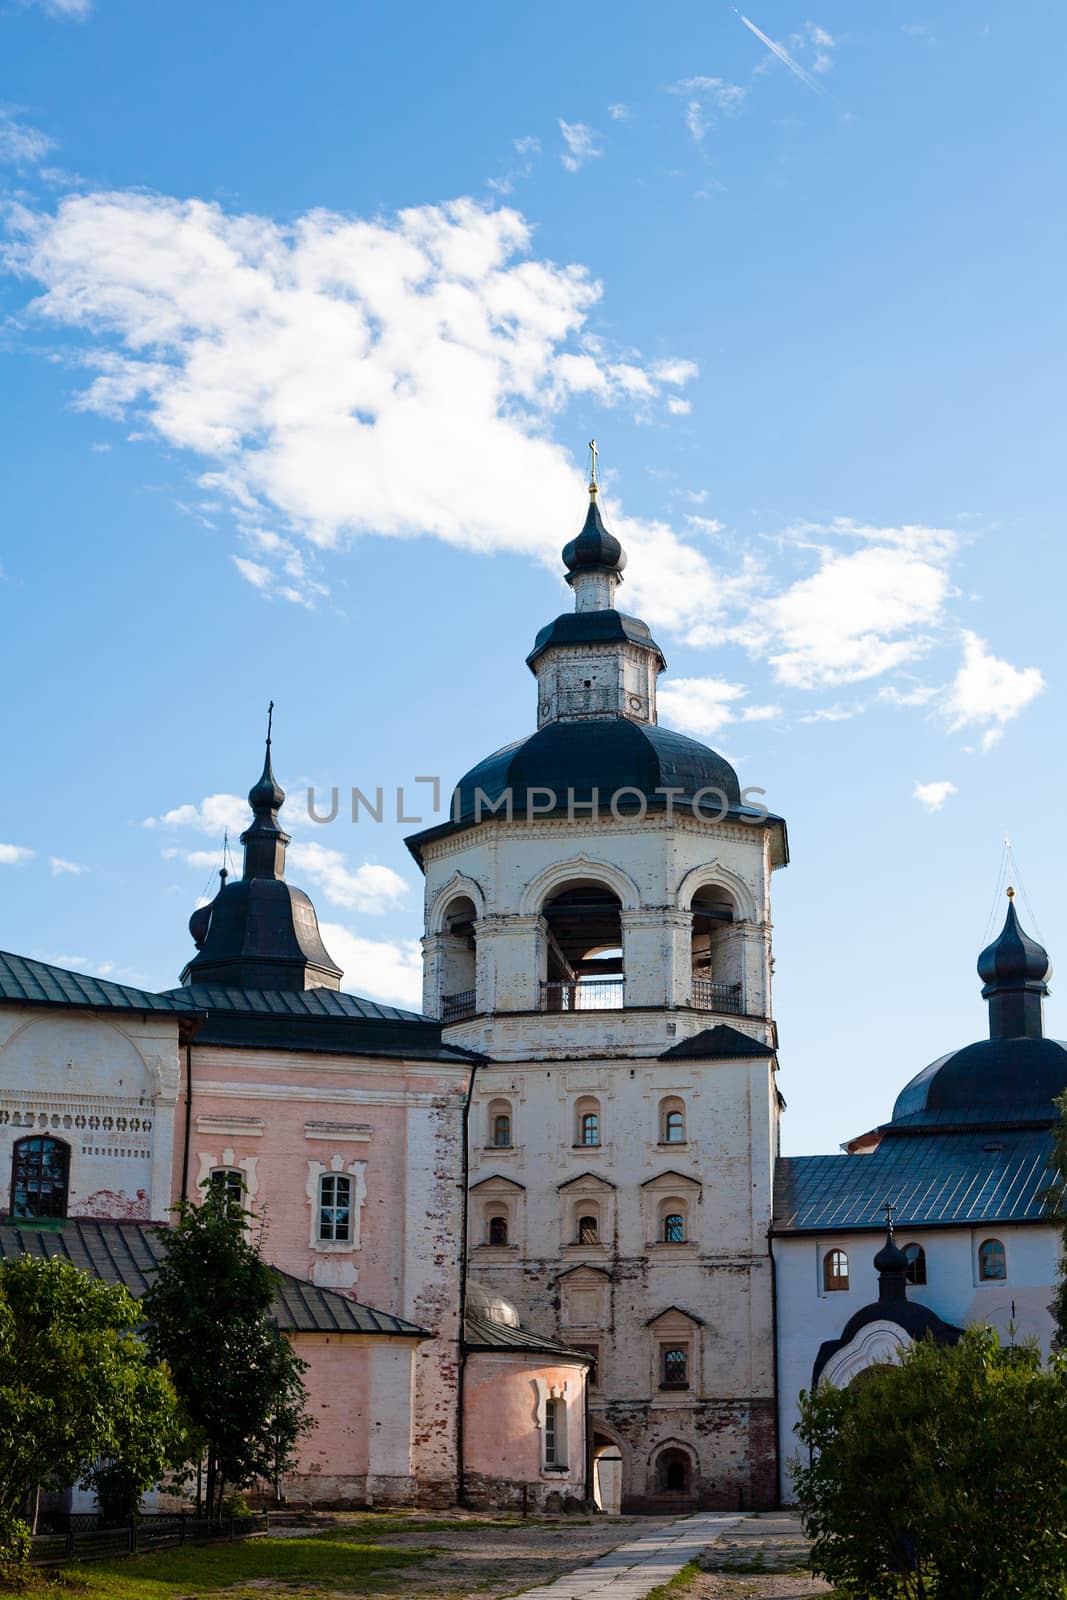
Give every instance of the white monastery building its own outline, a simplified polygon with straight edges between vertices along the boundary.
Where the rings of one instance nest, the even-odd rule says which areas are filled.
[[[304,1356],[315,1427],[284,1489],[315,1504],[446,1504],[619,1511],[764,1508],[788,1498],[799,1392],[819,1382],[843,1383],[922,1336],[949,1342],[974,1320],[1049,1343],[1059,1237],[1042,1199],[1059,1098],[1067,1088],[1067,1048],[1043,1036],[1049,957],[1020,927],[1012,903],[1001,935],[979,958],[991,1036],[934,1062],[901,1090],[891,1120],[832,1155],[782,1158],[772,990],[772,875],[788,861],[786,829],[714,750],[658,725],[656,694],[665,659],[645,624],[615,608],[626,557],[601,517],[594,469],[586,524],[562,552],[576,607],[542,628],[526,661],[537,683],[536,730],[480,762],[457,783],[446,820],[407,840],[425,877],[424,1014],[405,1012],[344,991],[309,897],[286,880],[285,798],[267,756],[251,795],[242,871],[190,918],[191,950],[178,987],[156,995],[0,952],[0,1157],[10,1175],[0,1254],[60,1255],[141,1295],[166,1247],[168,1207],[217,1184],[266,1216],[265,1253],[279,1271],[275,1320]]]

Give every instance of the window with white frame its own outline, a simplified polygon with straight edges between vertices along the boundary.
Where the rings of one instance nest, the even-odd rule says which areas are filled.
[[[332,1243],[349,1242],[352,1236],[352,1179],[348,1174],[331,1172],[321,1175],[319,1182],[318,1209],[318,1236],[320,1241]]]
[[[575,1144],[581,1147],[588,1148],[600,1147],[601,1142],[601,1118],[599,1101],[592,1097],[586,1096],[579,1099],[576,1105],[576,1121]]]
[[[683,1100],[677,1096],[669,1096],[660,1103],[660,1119],[659,1142],[663,1144],[682,1144],[686,1142],[685,1106]]]
[[[550,1469],[562,1470],[566,1468],[566,1412],[565,1401],[558,1397],[548,1397],[544,1403],[543,1450],[544,1466]]]
[[[221,1193],[230,1208],[241,1209],[244,1205],[246,1186],[244,1173],[240,1169],[221,1167],[211,1171],[209,1181],[212,1191]]]
[[[490,1148],[505,1149],[511,1148],[513,1143],[513,1116],[511,1103],[503,1099],[491,1100],[488,1110],[488,1136],[487,1143]]]

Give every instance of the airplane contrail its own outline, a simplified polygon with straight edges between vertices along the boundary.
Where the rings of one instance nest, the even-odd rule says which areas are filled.
[[[734,12],[742,22],[794,75],[808,87],[819,94],[824,93],[824,87],[794,59],[784,47],[769,37],[746,16],[734,7]]]

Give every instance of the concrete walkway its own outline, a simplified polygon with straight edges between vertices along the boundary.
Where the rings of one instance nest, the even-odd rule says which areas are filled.
[[[651,1590],[667,1581],[689,1562],[699,1557],[707,1545],[738,1525],[745,1517],[739,1513],[701,1513],[666,1527],[661,1527],[621,1544],[594,1562],[560,1578],[548,1585],[523,1592],[522,1600],[644,1600]]]

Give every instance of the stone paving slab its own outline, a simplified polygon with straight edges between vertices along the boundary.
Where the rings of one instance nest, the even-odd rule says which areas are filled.
[[[667,1581],[688,1563],[698,1558],[708,1545],[736,1527],[746,1518],[740,1513],[701,1513],[664,1528],[657,1529],[621,1544],[595,1561],[560,1578],[548,1585],[525,1591],[521,1600],[643,1600],[653,1589]]]

